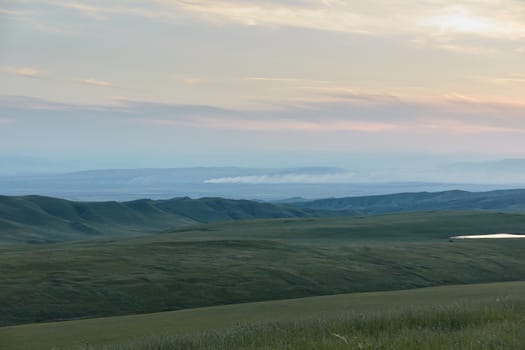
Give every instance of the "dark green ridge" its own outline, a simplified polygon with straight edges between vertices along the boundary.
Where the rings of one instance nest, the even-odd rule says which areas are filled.
[[[192,199],[185,197],[166,200],[154,200],[144,199],[126,202],[78,202],[39,196],[28,196],[18,197],[0,196],[0,243],[50,243],[97,238],[118,237],[125,237],[156,233],[171,229],[186,227],[199,224],[228,221],[276,218],[295,218],[378,214],[402,212],[428,211],[479,210],[513,212],[525,211],[525,190],[500,190],[502,191],[480,192],[452,191],[429,193],[405,193],[377,196],[337,198],[312,201],[305,201],[289,204],[268,203],[246,200],[235,200],[220,198],[210,198]]]
[[[49,243],[107,237],[125,237],[155,233],[168,229],[178,228],[198,224],[226,221],[265,218],[288,218],[316,216],[329,214],[318,211],[246,200],[234,200],[219,198],[211,198],[191,199],[186,197],[166,200],[152,200],[144,199],[126,202],[78,202],[42,196],[26,196],[20,197],[0,196],[0,243]]]
[[[525,211],[525,189],[517,189],[513,190],[502,190],[483,192],[472,192],[457,190],[438,192],[424,192],[354,197],[334,198],[322,199],[311,201],[299,201],[291,204],[299,208],[306,208],[320,210],[348,210],[364,214],[376,214],[415,211],[446,210],[482,210],[505,211]]]

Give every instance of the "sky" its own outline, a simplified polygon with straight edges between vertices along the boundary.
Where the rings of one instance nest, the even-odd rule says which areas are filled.
[[[403,161],[438,162],[474,159],[525,158],[525,2],[521,0],[372,0],[362,1],[324,0],[150,0],[0,0],[0,159],[17,160],[5,163],[41,162],[49,169],[231,165],[259,167],[321,165],[351,167],[354,163]]]

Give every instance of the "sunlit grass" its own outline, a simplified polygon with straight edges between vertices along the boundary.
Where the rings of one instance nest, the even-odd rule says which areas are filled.
[[[308,349],[418,350],[471,349],[525,349],[525,300],[510,299],[502,301],[493,300],[482,303],[477,302],[452,305],[435,305],[424,307],[408,307],[400,309],[386,310],[363,314],[349,314],[334,318],[308,319],[291,322],[278,322],[240,326],[229,330],[182,336],[151,337],[132,343],[99,347],[83,346],[74,350],[145,350],[204,349],[208,350],[265,349],[299,350]]]

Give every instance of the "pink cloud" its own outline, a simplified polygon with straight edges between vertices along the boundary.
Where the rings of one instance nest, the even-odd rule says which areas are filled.
[[[110,83],[105,81],[97,80],[91,78],[89,79],[85,79],[78,81],[81,83],[87,85],[91,85],[101,87],[110,87],[113,85]]]
[[[150,119],[144,119],[143,123],[159,125],[188,126],[218,129],[270,132],[291,131],[320,132],[353,131],[358,132],[381,132],[398,128],[395,124],[376,122],[357,121],[331,120],[325,122],[277,119],[275,120],[257,120],[235,119],[224,119],[199,118],[191,120]]]
[[[37,69],[29,67],[18,68],[8,67],[6,71],[12,74],[25,77],[34,78],[41,77],[43,73],[43,72]]]

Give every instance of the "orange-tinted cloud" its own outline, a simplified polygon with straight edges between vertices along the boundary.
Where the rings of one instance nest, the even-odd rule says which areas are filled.
[[[79,81],[81,84],[90,85],[101,87],[109,87],[113,86],[112,84],[106,81],[104,81],[93,79],[89,78],[91,79],[87,79],[79,80]]]
[[[24,77],[35,78],[43,76],[43,72],[37,69],[31,67],[27,67],[19,68],[7,67],[6,71],[12,74]]]
[[[336,132],[343,131],[366,132],[380,132],[390,130],[397,128],[395,124],[375,122],[335,120],[329,120],[323,122],[277,119],[279,120],[229,119],[195,118],[197,119],[185,120],[161,119],[144,119],[143,122],[150,124],[170,126],[182,125],[205,128],[234,130],[264,132],[287,132],[291,131],[314,132]]]

